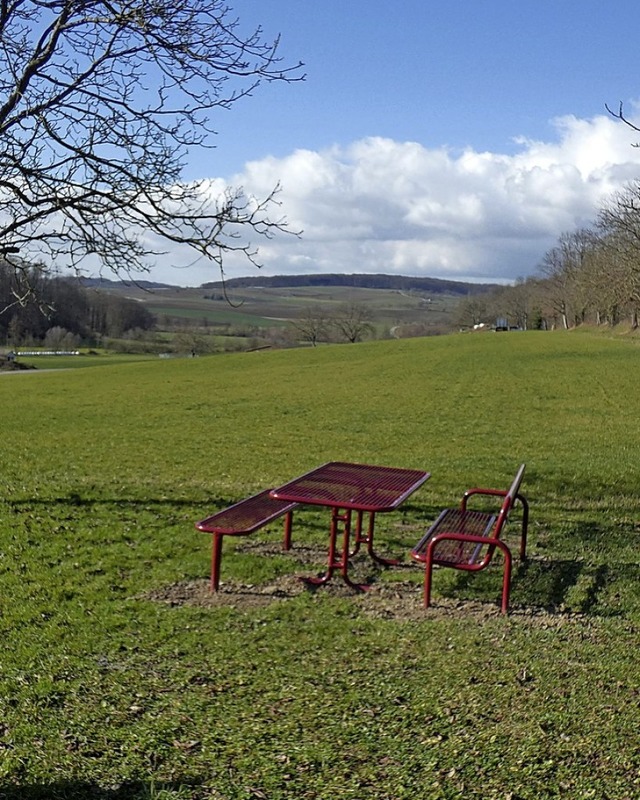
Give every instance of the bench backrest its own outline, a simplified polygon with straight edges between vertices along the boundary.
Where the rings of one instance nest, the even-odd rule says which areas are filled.
[[[516,500],[523,479],[526,463],[521,464],[511,485],[505,497],[502,505],[493,531],[491,535],[494,538],[499,538],[505,523],[512,508]]]
[[[505,496],[499,513],[488,538],[496,540],[500,538],[505,524],[518,496],[520,486],[522,482],[526,464],[522,462],[514,478],[510,487]],[[473,555],[472,561],[476,563],[478,568],[484,568],[490,563],[497,546],[489,544],[482,558],[481,553],[484,547],[483,545],[478,545]],[[527,514],[525,505],[525,516]]]

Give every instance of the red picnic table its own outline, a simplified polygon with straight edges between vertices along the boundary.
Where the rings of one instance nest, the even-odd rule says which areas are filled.
[[[365,543],[369,554],[378,564],[391,565],[398,562],[378,556],[373,550],[375,521],[375,514],[395,510],[430,477],[430,473],[418,470],[342,462],[329,462],[269,492],[272,499],[327,507],[331,509],[330,535],[327,571],[322,577],[304,579],[308,582],[320,585],[329,581],[335,569],[339,569],[345,583],[356,589],[363,590],[370,588],[365,584],[354,584],[348,576],[349,558],[357,553],[361,544]],[[356,514],[353,551],[350,546],[352,529],[352,514],[355,510]],[[337,542],[338,532],[342,524],[342,548],[338,551]],[[363,516],[367,512],[369,516],[367,531],[363,532]]]

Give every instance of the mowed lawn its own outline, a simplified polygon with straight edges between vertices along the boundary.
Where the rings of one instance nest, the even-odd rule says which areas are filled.
[[[511,332],[331,346],[0,376],[3,425],[0,518],[0,799],[59,798],[167,798],[359,800],[583,798],[629,800],[640,796],[640,391],[639,344],[582,333]],[[295,549],[326,547],[328,512],[305,510],[296,515],[292,553],[279,553],[280,524],[225,545],[221,586],[250,601],[211,604],[158,600],[176,587],[204,586],[209,570],[210,540],[194,530],[194,521],[236,500],[334,459],[428,469],[433,476],[396,514],[379,515],[378,548],[403,560],[399,567],[373,573],[375,590],[364,599],[332,588],[270,595],[272,602],[252,602],[262,591],[304,571]],[[420,610],[421,571],[406,556],[428,523],[472,485],[507,487],[520,462],[528,463],[523,489],[531,505],[529,561],[515,570],[510,616],[497,614],[501,580],[500,562],[480,576],[438,571],[432,610]],[[405,603],[393,606],[394,583]],[[518,543],[516,519],[507,540]]]

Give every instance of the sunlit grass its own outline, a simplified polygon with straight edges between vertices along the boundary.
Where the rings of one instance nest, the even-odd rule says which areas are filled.
[[[47,797],[164,798],[389,798],[632,798],[638,794],[637,711],[640,604],[639,396],[636,344],[601,337],[531,332],[409,340],[176,360],[154,360],[34,375],[0,376],[3,416],[2,501],[0,505],[0,630],[5,644],[0,659],[0,797],[24,800]],[[428,469],[433,476],[399,514],[379,517],[379,540],[406,566],[380,574],[380,581],[420,581],[421,572],[407,567],[406,553],[441,506],[455,502],[468,485],[507,485],[521,460],[528,463],[523,490],[531,502],[530,562],[515,575],[510,618],[491,613],[500,591],[500,569],[469,577],[448,570],[437,573],[435,592],[437,610],[417,622],[366,616],[349,597],[305,593],[259,609],[178,607],[141,599],[151,589],[207,577],[210,541],[192,523],[212,510],[333,458]],[[262,557],[241,541],[225,553],[224,579],[263,584],[296,567],[293,556]],[[303,510],[296,519],[294,542],[326,543],[326,514]],[[258,533],[258,541],[278,542],[280,529]]]
[[[29,372],[56,370],[62,369],[66,370],[90,367],[100,367],[126,364],[157,359],[157,355],[133,354],[119,354],[92,351],[82,353],[76,356],[20,356],[19,363],[29,367]]]

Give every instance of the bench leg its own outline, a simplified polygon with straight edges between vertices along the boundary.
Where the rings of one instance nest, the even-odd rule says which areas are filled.
[[[509,603],[512,565],[510,552],[506,551],[505,554],[505,558],[503,584],[501,610],[503,614],[507,614]]]
[[[512,557],[511,552],[507,545],[499,540],[496,543],[502,552],[504,557],[504,565],[503,582],[501,606],[501,610],[504,615],[508,611],[510,591],[512,568]]]
[[[504,559],[504,566],[502,590],[501,605],[501,612],[505,615],[508,611],[512,570],[512,556],[508,547],[502,541],[498,540],[494,543],[502,552]],[[431,602],[432,575],[433,567],[433,560],[432,562],[434,541],[431,541],[427,549],[425,564],[424,595],[424,607],[429,609]]]
[[[213,533],[212,546],[211,576],[210,583],[210,588],[211,592],[217,592],[219,589],[219,580],[220,566],[222,551],[222,545],[223,535],[218,533]]]
[[[424,597],[424,607],[429,608],[431,601],[432,571],[433,571],[432,554],[433,548],[429,544],[427,551],[427,557],[425,563]]]
[[[527,500],[523,495],[519,494],[515,497],[522,503],[522,524],[520,548],[519,556],[521,561],[526,560],[526,552],[529,514],[529,505]]]
[[[283,547],[284,550],[290,550],[291,548],[292,519],[293,514],[292,511],[288,511],[285,516],[284,530]]]

